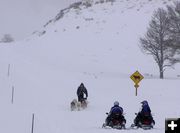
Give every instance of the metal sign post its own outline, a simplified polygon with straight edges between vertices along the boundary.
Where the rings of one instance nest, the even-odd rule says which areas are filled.
[[[139,86],[140,85],[136,84],[134,86],[136,89],[135,96],[137,96],[137,89]]]

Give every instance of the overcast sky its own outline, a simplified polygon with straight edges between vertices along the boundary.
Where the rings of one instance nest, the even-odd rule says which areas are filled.
[[[37,30],[43,26],[46,22],[54,17],[60,10],[61,9],[76,1],[81,1],[79,0],[0,0],[0,36],[1,38],[3,34],[10,34],[16,39],[14,40],[19,40],[24,38],[29,35],[34,31]]]

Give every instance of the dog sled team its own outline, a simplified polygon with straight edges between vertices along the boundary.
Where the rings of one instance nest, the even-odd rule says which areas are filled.
[[[111,107],[111,109],[109,113],[105,113],[107,114],[107,118],[105,119],[105,123],[103,123],[102,127],[104,128],[108,127],[118,129],[126,129],[125,124],[126,126],[126,120],[124,116],[123,109],[119,104],[119,102],[117,101],[115,101],[113,107]],[[137,113],[135,113],[136,117],[135,116],[134,122],[131,126],[130,128],[132,129],[137,128],[148,129],[152,129],[155,124],[155,122],[152,116],[150,107],[147,101],[145,100],[141,102],[142,106],[142,110]],[[88,96],[88,92],[86,88],[83,83],[81,83],[77,90],[77,94],[78,100],[74,98],[70,105],[71,111],[73,111],[78,110],[79,111],[83,109],[87,108],[88,102],[87,100]]]
[[[83,83],[81,83],[77,90],[78,101],[77,99],[73,99],[73,100],[70,105],[71,109],[71,111],[75,111],[76,110],[80,111],[81,109],[85,109],[86,108],[88,103],[87,99],[88,95],[88,92],[86,88]]]

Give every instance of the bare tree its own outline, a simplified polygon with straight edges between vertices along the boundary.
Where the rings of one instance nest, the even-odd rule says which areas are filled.
[[[159,67],[160,77],[162,80],[164,77],[164,72],[166,67],[169,67],[173,65],[171,62],[172,62],[175,53],[173,53],[170,49],[169,45],[172,43],[172,39],[169,38],[169,32],[168,34],[169,25],[169,21],[170,21],[168,17],[167,11],[161,8],[160,8],[156,11],[155,11],[149,24],[149,26],[147,30],[147,32],[143,38],[140,38],[140,44],[141,42],[140,48],[141,46],[142,51],[148,54],[152,55],[158,66]]]
[[[173,41],[172,45],[169,46],[172,47],[173,52],[176,52],[176,54],[180,55],[180,2],[175,2],[174,5],[171,6],[167,6],[168,12],[168,16],[170,20],[169,36],[170,36]],[[179,56],[176,56],[176,58],[174,60],[175,64],[177,62],[180,62],[180,60]]]
[[[10,34],[5,34],[1,40],[1,42],[7,43],[11,42],[15,41],[14,40]]]

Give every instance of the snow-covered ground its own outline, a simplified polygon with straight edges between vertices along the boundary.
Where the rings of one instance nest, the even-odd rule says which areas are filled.
[[[120,132],[164,133],[165,129],[165,118],[180,117],[179,96],[180,76],[180,68],[177,64],[174,69],[168,69],[165,73],[165,79],[162,80],[158,78],[158,69],[151,56],[144,55],[139,48],[139,39],[145,32],[152,14],[154,10],[172,2],[159,0],[154,1],[144,0],[128,0],[130,1],[121,0],[112,4],[110,3],[96,4],[89,8],[81,7],[81,10],[77,9],[72,9],[67,12],[62,19],[51,23],[43,29],[46,33],[41,36],[33,36],[20,42],[0,45],[0,103],[1,107],[0,114],[0,132],[5,133],[31,133],[32,114],[35,113],[35,118],[34,133],[97,133]],[[140,103],[144,99],[148,100],[156,123],[154,130],[146,131],[141,129],[135,130],[122,130],[122,131],[107,129],[102,129],[101,127],[106,117],[106,112],[108,112],[114,101],[118,100],[124,109],[125,115],[127,121],[126,128],[131,125],[135,117],[134,113],[139,111]],[[86,110],[70,112],[70,102],[75,98],[77,98],[76,93],[77,88],[82,81],[87,88],[89,93],[89,104]],[[146,78],[142,80],[138,89],[138,96],[135,96],[135,90],[134,85],[129,76],[137,70]],[[14,100],[11,104],[12,91],[14,86]],[[8,77],[8,65],[10,68]]]

